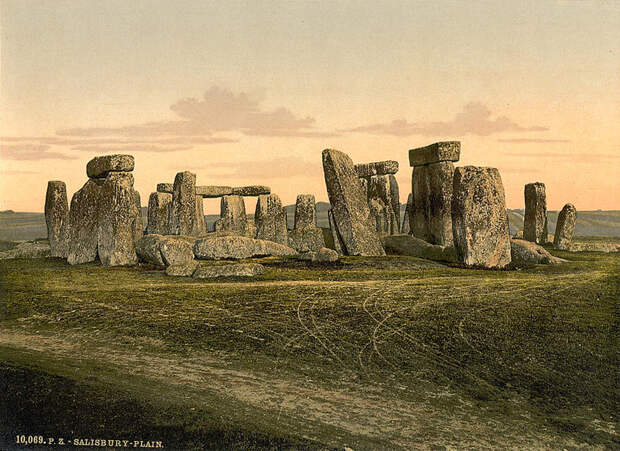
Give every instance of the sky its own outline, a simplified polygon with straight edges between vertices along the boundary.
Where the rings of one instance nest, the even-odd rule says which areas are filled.
[[[357,163],[397,159],[401,201],[412,191],[407,150],[440,141],[461,141],[461,165],[491,166],[500,169],[508,208],[524,208],[523,185],[537,180],[546,184],[548,208],[554,210],[571,201],[578,210],[620,209],[620,1],[307,1],[253,1],[121,0],[0,0],[0,210],[43,211],[47,180],[65,180],[69,197],[86,182],[85,163],[99,154],[128,153],[136,157],[135,184],[145,206],[157,183],[172,182],[177,171],[194,171],[199,185],[267,185],[288,205],[301,193],[315,194],[317,201],[327,200],[320,155],[324,148],[341,149]],[[209,214],[219,212],[218,200],[207,200],[204,207]],[[254,203],[248,199],[246,209],[253,213]]]

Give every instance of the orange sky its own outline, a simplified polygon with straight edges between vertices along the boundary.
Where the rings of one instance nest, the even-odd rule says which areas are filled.
[[[334,2],[72,1],[0,0],[1,31],[0,140],[0,209],[42,212],[47,179],[65,180],[70,196],[86,181],[85,166],[90,158],[104,153],[130,153],[136,157],[135,181],[144,205],[157,182],[172,182],[177,171],[195,171],[199,184],[267,184],[289,205],[299,193],[312,193],[320,200],[327,200],[321,165],[321,150],[328,147],[344,150],[357,162],[393,159],[400,161],[399,179],[403,203],[411,189],[407,150],[442,140],[461,140],[461,165],[472,164],[499,167],[510,208],[523,208],[523,185],[536,180],[546,183],[549,209],[558,209],[570,201],[579,209],[620,209],[620,2],[488,2],[338,1]],[[206,211],[218,212],[218,201],[207,201]]]

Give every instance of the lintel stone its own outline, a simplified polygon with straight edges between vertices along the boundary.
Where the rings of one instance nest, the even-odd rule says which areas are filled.
[[[409,159],[411,167],[419,166],[446,161],[450,161],[454,162],[459,161],[460,155],[460,141],[447,141],[445,142],[438,142],[425,147],[423,147],[409,150]]]

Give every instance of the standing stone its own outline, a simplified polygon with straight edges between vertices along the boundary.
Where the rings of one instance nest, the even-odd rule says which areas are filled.
[[[206,219],[204,213],[203,197],[196,195],[196,221],[199,232],[199,236],[204,236],[207,232],[207,228]]]
[[[383,234],[397,234],[399,231],[399,214],[400,208],[398,183],[393,175],[379,175],[370,178],[369,201],[373,200],[378,201],[385,211],[380,215],[384,216],[384,222],[387,228],[376,229]],[[372,215],[373,207],[369,204]]]
[[[453,162],[445,161],[427,165],[428,191],[428,202],[429,214],[428,212],[430,244],[437,244],[443,246],[451,246],[453,241],[451,209],[454,167]]]
[[[571,204],[566,204],[559,213],[554,238],[554,248],[560,250],[569,250],[574,233],[576,222],[576,214],[577,216],[576,208]]]
[[[385,255],[380,239],[371,220],[370,212],[366,196],[356,172],[352,161],[348,155],[333,149],[325,149],[322,154],[323,165],[326,185],[330,202],[332,206],[332,213],[335,225],[344,245],[344,251],[349,255],[380,256]]]
[[[156,187],[156,191],[158,192],[172,194],[174,189],[174,185],[171,183],[158,183]]]
[[[503,268],[511,262],[511,250],[507,215],[506,210],[504,189],[499,171],[495,168],[467,166],[456,168],[454,175],[452,206],[452,224],[454,239],[454,243],[459,261],[467,265],[491,268]]]
[[[98,228],[101,191],[101,187],[104,183],[104,179],[89,179],[80,190],[74,193],[71,201],[69,213],[69,246],[67,260],[70,265],[85,263],[95,261],[97,257],[98,247]]]
[[[216,231],[222,231],[231,232],[237,235],[245,235],[248,226],[248,222],[246,212],[245,205],[243,197],[234,195],[227,195],[222,197],[220,204],[221,206],[220,219],[215,223]]]
[[[393,222],[393,214],[388,206],[386,206],[382,200],[377,198],[372,198],[369,202],[370,215],[375,225],[375,229],[380,236],[390,235]]]
[[[428,166],[415,166],[412,172],[412,195],[413,199],[412,206],[410,210],[410,227],[412,235],[430,243],[431,239],[430,228],[430,191],[428,181]]]
[[[95,157],[87,163],[87,176],[90,178],[105,178],[111,172],[129,172],[133,171],[135,163],[133,155],[122,155],[116,154],[114,155],[110,155]]]
[[[99,258],[103,266],[131,265],[138,262],[135,247],[135,222],[138,215],[136,211],[136,199],[133,188],[133,174],[126,172],[110,172],[101,187],[100,194],[100,204],[98,228],[98,244],[97,249]]]
[[[300,252],[310,252],[317,251],[325,246],[325,243],[322,230],[316,226],[316,220],[315,199],[314,195],[306,194],[297,195],[294,220],[294,229],[288,232],[288,245]]]
[[[410,193],[408,197],[406,206],[404,214],[401,225],[401,234],[411,234],[410,223],[410,216],[413,203],[413,195]]]
[[[288,245],[288,236],[286,211],[282,206],[280,198],[275,194],[259,195],[255,212],[256,238],[271,241],[285,245]]]
[[[388,175],[389,183],[390,200],[393,213],[394,213],[395,217],[394,230],[393,228],[392,234],[396,234],[399,233],[400,227],[400,192],[398,182],[393,174]]]
[[[316,227],[315,196],[310,194],[301,194],[297,196],[295,209],[294,222],[294,229],[300,229],[308,227]]]
[[[134,212],[134,216],[133,220],[134,224],[134,245],[141,239],[144,234],[144,224],[142,218],[142,212],[141,199],[140,195],[138,191],[132,188],[134,203],[135,207]]]
[[[339,233],[334,219],[332,210],[330,208],[328,211],[328,217],[329,225],[333,240],[334,244],[334,250],[340,255],[344,255],[344,245],[341,238]]]
[[[547,214],[545,184],[538,182],[525,185],[524,193],[525,197],[525,207],[524,230],[523,236],[525,240],[541,244],[546,243],[548,231],[547,220]]]
[[[194,236],[199,236],[205,233],[201,227],[195,191],[196,177],[193,173],[187,171],[177,173],[175,178],[171,204],[169,221],[171,234]]]
[[[69,223],[68,212],[68,205],[66,187],[65,183],[61,181],[49,181],[47,187],[45,206],[45,216],[49,241],[51,250],[50,257],[57,257],[66,258],[68,251],[68,227]]]
[[[147,234],[156,234],[165,235],[169,234],[168,225],[168,213],[169,205],[172,200],[172,195],[167,193],[159,192],[153,192],[149,197],[147,225]]]

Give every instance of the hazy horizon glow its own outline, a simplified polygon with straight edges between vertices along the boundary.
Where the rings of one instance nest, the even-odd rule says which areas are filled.
[[[94,156],[109,153],[130,153],[136,158],[135,181],[144,206],[158,182],[172,182],[177,171],[196,172],[198,184],[240,185],[265,184],[290,205],[300,193],[313,193],[318,201],[327,201],[320,153],[325,147],[343,150],[357,163],[393,159],[400,162],[398,178],[403,203],[412,189],[408,150],[438,141],[461,140],[461,164],[499,167],[505,186],[508,208],[523,208],[523,185],[537,180],[546,183],[549,210],[558,210],[569,201],[579,210],[620,209],[620,2],[516,2],[311,1],[225,2],[136,0],[132,1],[0,0],[1,53],[0,84],[0,210],[42,211],[47,180],[65,180],[69,197],[86,182],[85,164]],[[207,213],[218,213],[219,202],[204,202]],[[246,208],[253,213],[253,201],[247,200]]]

